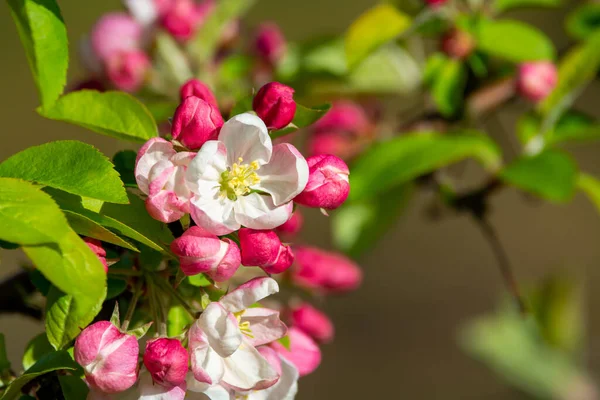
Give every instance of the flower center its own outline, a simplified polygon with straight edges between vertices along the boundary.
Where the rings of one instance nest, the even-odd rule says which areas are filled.
[[[222,197],[226,197],[232,201],[236,200],[238,196],[243,196],[249,194],[251,190],[250,187],[259,183],[260,179],[256,172],[260,167],[258,161],[254,161],[249,164],[243,164],[243,160],[240,156],[237,163],[235,163],[225,171],[221,173],[220,186],[220,193]]]
[[[242,333],[243,334],[252,339],[254,338],[254,334],[253,336],[250,326],[250,322],[249,321],[241,322],[241,318],[245,311],[246,310],[244,310],[234,313],[234,314],[238,322],[239,328]]]

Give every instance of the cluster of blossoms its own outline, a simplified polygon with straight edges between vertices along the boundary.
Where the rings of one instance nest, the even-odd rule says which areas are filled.
[[[90,74],[89,79],[82,83],[77,87],[103,90],[110,87],[129,92],[137,92],[153,80],[159,78],[154,76],[153,53],[155,49],[155,41],[158,33],[168,34],[178,45],[184,45],[192,40],[216,9],[216,0],[123,0],[126,10],[122,12],[114,12],[106,14],[99,19],[92,29],[88,38],[82,41],[80,55],[84,66]],[[254,72],[254,82],[263,83],[270,80],[275,67],[282,59],[286,52],[286,41],[277,25],[270,23],[263,23],[255,32],[254,39],[250,44],[252,53],[258,62]],[[239,20],[231,20],[222,32],[219,41],[220,48],[227,49],[239,37],[240,25]],[[218,56],[212,63],[218,63]]]
[[[193,398],[224,399],[294,399],[298,378],[314,371],[321,362],[320,344],[331,341],[334,334],[333,324],[325,314],[306,302],[292,296],[286,302],[270,301],[268,309],[258,302],[279,291],[278,281],[284,281],[299,290],[324,295],[356,289],[363,278],[360,269],[344,256],[307,246],[293,246],[283,243],[279,237],[292,238],[301,229],[303,220],[294,204],[330,210],[340,206],[349,194],[348,167],[339,157],[320,153],[307,159],[290,143],[273,144],[268,130],[286,127],[294,117],[296,106],[291,88],[276,82],[268,83],[259,90],[253,101],[253,111],[236,115],[224,122],[212,91],[200,81],[192,80],[181,88],[181,102],[173,117],[170,140],[155,137],[142,146],[137,156],[135,174],[139,190],[146,195],[146,208],[153,218],[169,224],[190,215],[193,224],[169,245],[185,277],[203,274],[216,286],[226,284],[238,287],[206,306],[182,337],[159,336],[146,341],[140,369],[140,347],[137,337],[107,321],[93,323],[78,336],[75,346],[75,359],[84,369],[91,399],[174,399]],[[88,240],[88,245],[102,260],[106,255],[98,241]]]

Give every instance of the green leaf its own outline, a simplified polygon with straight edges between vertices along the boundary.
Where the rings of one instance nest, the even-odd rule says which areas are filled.
[[[169,337],[175,337],[183,333],[186,327],[192,323],[193,319],[181,305],[177,303],[169,309],[167,320],[167,333]]]
[[[38,361],[20,377],[13,381],[4,393],[0,400],[13,400],[18,398],[21,394],[21,389],[27,384],[34,379],[50,372],[62,370],[77,370],[79,366],[71,357],[67,351],[58,351],[47,354]]]
[[[48,280],[63,291],[73,296],[83,308],[92,308],[105,298],[106,290],[106,274],[103,267],[98,258],[75,232],[71,230],[57,243],[51,246],[26,246],[22,248],[27,255]]]
[[[507,183],[521,189],[532,193],[550,201],[560,203],[569,201],[573,196],[575,189],[577,174],[577,167],[570,157],[563,153],[553,150],[548,150],[534,156],[527,156],[519,158],[506,167],[500,174],[501,179]]]
[[[551,60],[555,58],[555,50],[552,42],[549,38],[536,28],[523,22],[510,20],[490,20],[486,19],[479,22],[476,39],[480,50],[492,56],[516,63],[537,60]]]
[[[170,35],[165,32],[158,31],[155,41],[156,45],[154,67],[159,71],[160,77],[159,81],[164,85],[171,86],[166,88],[165,92],[176,95],[180,87],[187,81],[193,77],[188,60],[175,39]]]
[[[569,14],[566,20],[566,31],[571,37],[577,40],[585,40],[593,33],[600,28],[600,4],[591,2],[591,3],[582,4]]]
[[[79,400],[87,398],[89,391],[89,389],[85,382],[80,378],[76,376],[70,375],[61,375],[58,377],[62,392],[65,400]]]
[[[310,108],[297,104],[296,112],[293,121],[286,127],[279,130],[275,130],[270,132],[271,137],[274,138],[280,137],[293,132],[301,128],[307,127],[318,121],[322,117],[331,109],[331,104],[326,104],[312,108]]]
[[[579,173],[576,184],[578,189],[584,192],[597,208],[600,213],[600,180],[590,175],[583,173]]]
[[[42,107],[47,108],[53,105],[62,93],[66,83],[68,63],[68,41],[66,29],[58,5],[55,0],[7,0],[9,6],[27,56],[30,67],[40,95]]]
[[[133,335],[138,339],[140,339],[145,336],[154,322],[150,320],[150,322],[138,327],[127,331],[127,334]]]
[[[231,116],[235,116],[246,112],[251,112],[253,109],[253,95],[252,95],[241,98],[237,101],[230,114]]]
[[[196,58],[197,63],[202,63],[206,62],[214,56],[223,34],[230,23],[235,23],[235,20],[243,15],[255,2],[255,0],[222,0],[217,2],[214,9],[194,37],[189,41],[188,48],[189,53]]]
[[[169,254],[169,247],[174,238],[167,225],[154,219],[147,213],[144,202],[138,197],[128,192],[128,197],[130,204],[119,205],[113,204],[104,204],[98,213],[84,208],[81,197],[71,195],[65,192],[51,189],[45,189],[54,199],[62,210],[71,211],[81,215],[107,228],[121,236],[129,238],[158,251]]]
[[[573,111],[569,111],[562,115],[553,128],[547,130],[544,136],[544,142],[545,146],[554,146],[567,143],[576,142],[586,142],[600,139],[600,125],[593,123],[593,119],[584,114]],[[531,141],[534,140],[541,131],[542,122],[541,118],[532,113],[527,113],[520,118],[517,127],[518,135],[521,142],[526,145]]]
[[[57,205],[51,198],[32,183],[10,178],[0,178],[0,239],[13,243],[24,245],[37,245],[47,243],[55,243],[69,232],[67,221]]]
[[[135,168],[135,163],[137,155],[136,151],[128,150],[124,150],[116,153],[113,157],[113,163],[116,170],[120,175],[123,182],[127,187],[137,187],[137,185],[134,172]]]
[[[41,333],[33,338],[27,345],[23,356],[22,361],[23,369],[26,370],[32,366],[45,355],[49,353],[54,352],[54,349],[49,342],[45,333]]]
[[[411,18],[397,9],[393,6],[389,4],[380,4],[362,14],[361,16],[352,23],[347,32],[345,38],[345,51],[348,64],[350,68],[354,67],[380,46],[396,38],[411,26]]]
[[[442,134],[421,132],[403,135],[387,141],[376,144],[360,156],[351,168],[350,181],[352,189],[348,200],[353,201],[376,196],[387,190],[440,168],[469,157],[475,158],[486,167],[492,170],[498,169],[501,163],[501,155],[495,143],[485,135],[467,131],[460,134]]]
[[[431,85],[435,82],[437,77],[441,72],[446,64],[449,60],[449,57],[445,54],[440,52],[436,52],[429,56],[426,61],[425,68],[423,74],[423,81],[425,85]]]
[[[467,70],[464,64],[460,60],[452,59],[448,59],[444,64],[434,80],[431,94],[434,102],[442,115],[448,117],[455,115],[459,111],[462,106],[463,97],[467,78]]]
[[[72,229],[80,235],[96,239],[138,252],[140,251],[134,246],[121,238],[98,223],[84,216],[68,210],[63,210],[64,213]]]
[[[588,37],[586,41],[571,49],[560,61],[558,68],[558,82],[552,93],[541,102],[537,108],[541,115],[547,118],[558,119],[563,112],[571,105],[581,91],[589,82],[595,78],[596,74],[600,68],[600,31],[598,31]]]
[[[118,296],[126,290],[127,286],[127,281],[121,278],[115,277],[110,275],[107,279],[107,291],[106,300],[112,299]]]
[[[462,329],[460,337],[461,346],[471,355],[487,365],[508,383],[532,395],[536,398],[555,399],[561,397],[567,387],[574,382],[585,382],[589,378],[571,358],[562,352],[549,347],[541,340],[535,322],[532,318],[526,319],[519,315],[505,312],[499,315],[492,315],[478,318]]]
[[[80,302],[80,297],[76,297],[62,292],[54,286],[49,290],[46,312],[46,320],[45,324],[48,340],[53,347],[58,350],[63,349],[91,322],[101,309],[105,296],[100,299],[94,304],[87,302]]]
[[[152,116],[146,107],[134,97],[124,92],[109,91],[101,93],[93,90],[82,90],[67,94],[59,99],[52,107],[38,111],[43,116],[50,119],[62,121],[82,126],[98,133],[119,139],[136,142],[144,142],[158,135],[158,129]]]
[[[119,305],[118,301],[116,302],[115,303],[115,307],[113,308],[113,312],[111,315],[110,322],[114,325],[118,327],[122,326],[121,325],[120,314],[119,309]]]
[[[333,214],[332,221],[332,230],[334,245],[354,259],[373,246],[396,222],[409,200],[412,193],[412,185],[406,183],[378,196],[360,201],[346,203]]]
[[[189,283],[194,286],[199,287],[203,287],[211,285],[213,283],[203,274],[199,274],[191,276],[187,278]]]
[[[493,0],[492,7],[498,12],[503,12],[511,9],[524,8],[554,7],[558,7],[562,4],[562,0]]]
[[[5,370],[10,369],[10,362],[8,359],[4,334],[0,333],[0,372],[1,372]]]
[[[409,52],[401,47],[393,44],[389,44],[382,47],[372,53],[351,71],[347,78],[349,88],[351,92],[365,93],[406,93],[416,89],[422,80],[420,66]]]
[[[156,122],[160,123],[167,122],[169,118],[172,118],[176,109],[178,104],[174,102],[169,102],[165,101],[161,102],[144,102],[148,110],[153,117]]]
[[[24,179],[79,195],[110,202],[121,203],[127,203],[127,197],[121,181],[111,162],[93,146],[77,141],[67,141],[50,142],[39,146],[31,147],[12,156],[0,164],[0,176]]]

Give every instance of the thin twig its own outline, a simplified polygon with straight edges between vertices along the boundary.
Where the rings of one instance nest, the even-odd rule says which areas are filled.
[[[515,277],[508,257],[494,229],[488,221],[484,218],[475,217],[478,226],[491,247],[497,260],[499,268],[508,291],[510,292],[519,310],[522,315],[527,315],[528,311],[524,300]]]
[[[139,271],[129,269],[109,268],[108,270],[108,274],[110,275],[131,276],[140,276],[143,274]]]
[[[155,277],[154,281],[168,294],[172,295],[183,307],[190,316],[195,319],[198,314],[191,308],[187,302],[176,289],[173,288],[168,282],[164,280],[159,277]]]
[[[139,279],[134,289],[134,293],[131,301],[129,305],[125,316],[121,325],[121,331],[126,331],[128,327],[133,316],[134,311],[138,301],[142,293],[142,288],[143,280]]]

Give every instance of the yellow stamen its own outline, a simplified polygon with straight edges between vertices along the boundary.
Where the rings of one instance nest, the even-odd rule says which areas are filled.
[[[249,321],[241,322],[242,315],[244,314],[245,310],[244,310],[234,313],[234,315],[238,322],[239,328],[242,333],[248,337],[252,339],[255,337],[252,333],[250,326],[250,322]]]
[[[231,200],[236,200],[238,196],[243,196],[249,194],[251,191],[251,186],[258,184],[260,179],[256,172],[260,167],[258,161],[254,161],[249,164],[243,164],[243,160],[240,156],[238,163],[234,163],[229,169],[221,174],[220,185],[220,192],[221,196],[229,198]]]

